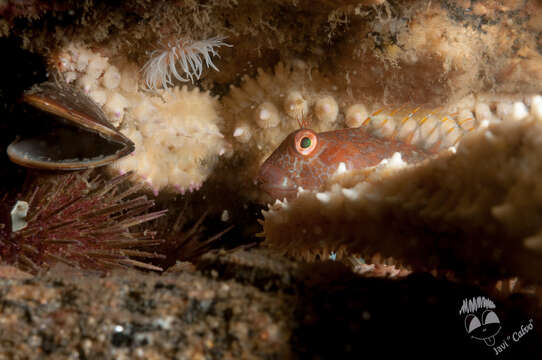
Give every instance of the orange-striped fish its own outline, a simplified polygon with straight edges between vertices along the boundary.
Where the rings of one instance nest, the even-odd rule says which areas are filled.
[[[435,119],[432,112],[419,119],[413,117],[417,109],[396,123],[388,117],[394,113],[378,117],[379,112],[374,113],[360,127],[317,133],[307,128],[302,128],[291,133],[287,137],[262,165],[256,180],[259,187],[275,199],[294,199],[299,187],[308,190],[319,190],[330,176],[336,172],[340,164],[344,162],[345,170],[359,169],[374,166],[398,152],[407,163],[416,163],[436,153],[443,148],[455,145],[465,130],[449,117]]]

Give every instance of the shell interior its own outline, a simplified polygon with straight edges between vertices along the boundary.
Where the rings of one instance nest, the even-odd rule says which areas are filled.
[[[108,121],[101,109],[89,98],[71,86],[48,82],[34,87],[23,95],[23,101],[41,110],[39,118],[40,124],[24,124],[33,130],[34,135],[21,137],[9,145],[7,151],[8,155],[13,162],[27,167],[56,170],[73,170],[106,165],[134,151],[134,143],[115,129]],[[56,120],[54,126],[48,124],[47,120],[51,117]],[[44,131],[35,130],[45,126]]]

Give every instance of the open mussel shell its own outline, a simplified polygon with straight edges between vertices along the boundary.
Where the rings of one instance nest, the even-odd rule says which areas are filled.
[[[75,170],[106,165],[131,153],[135,147],[133,142],[117,130],[107,119],[103,112],[89,97],[70,85],[47,82],[35,86],[24,94],[22,100],[43,112],[43,118],[50,116],[54,117],[56,121],[54,126],[47,126],[44,132],[28,136],[21,136],[9,145],[7,151],[9,157],[13,162],[26,167],[53,170]],[[31,128],[37,124],[27,123],[24,127]]]

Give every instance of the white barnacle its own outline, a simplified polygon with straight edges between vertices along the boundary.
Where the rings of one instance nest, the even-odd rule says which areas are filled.
[[[204,65],[218,71],[220,70],[213,63],[212,57],[220,54],[214,49],[223,46],[231,47],[232,45],[225,43],[223,37],[217,36],[205,40],[195,41],[188,39],[181,39],[167,44],[167,48],[163,50],[156,50],[152,52],[149,60],[147,61],[142,70],[145,77],[145,83],[148,89],[156,90],[160,87],[166,88],[173,85],[173,77],[178,80],[183,82],[194,81],[199,79],[203,71]]]

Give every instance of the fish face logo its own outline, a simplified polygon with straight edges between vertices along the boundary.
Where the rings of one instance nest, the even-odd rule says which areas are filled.
[[[495,304],[490,300],[484,297],[475,297],[470,299],[464,299],[462,306],[459,312],[460,315],[465,315],[464,322],[466,332],[474,339],[479,340],[483,340],[487,346],[491,346],[495,345],[495,337],[500,331],[502,329],[499,318],[493,310],[495,308]]]

